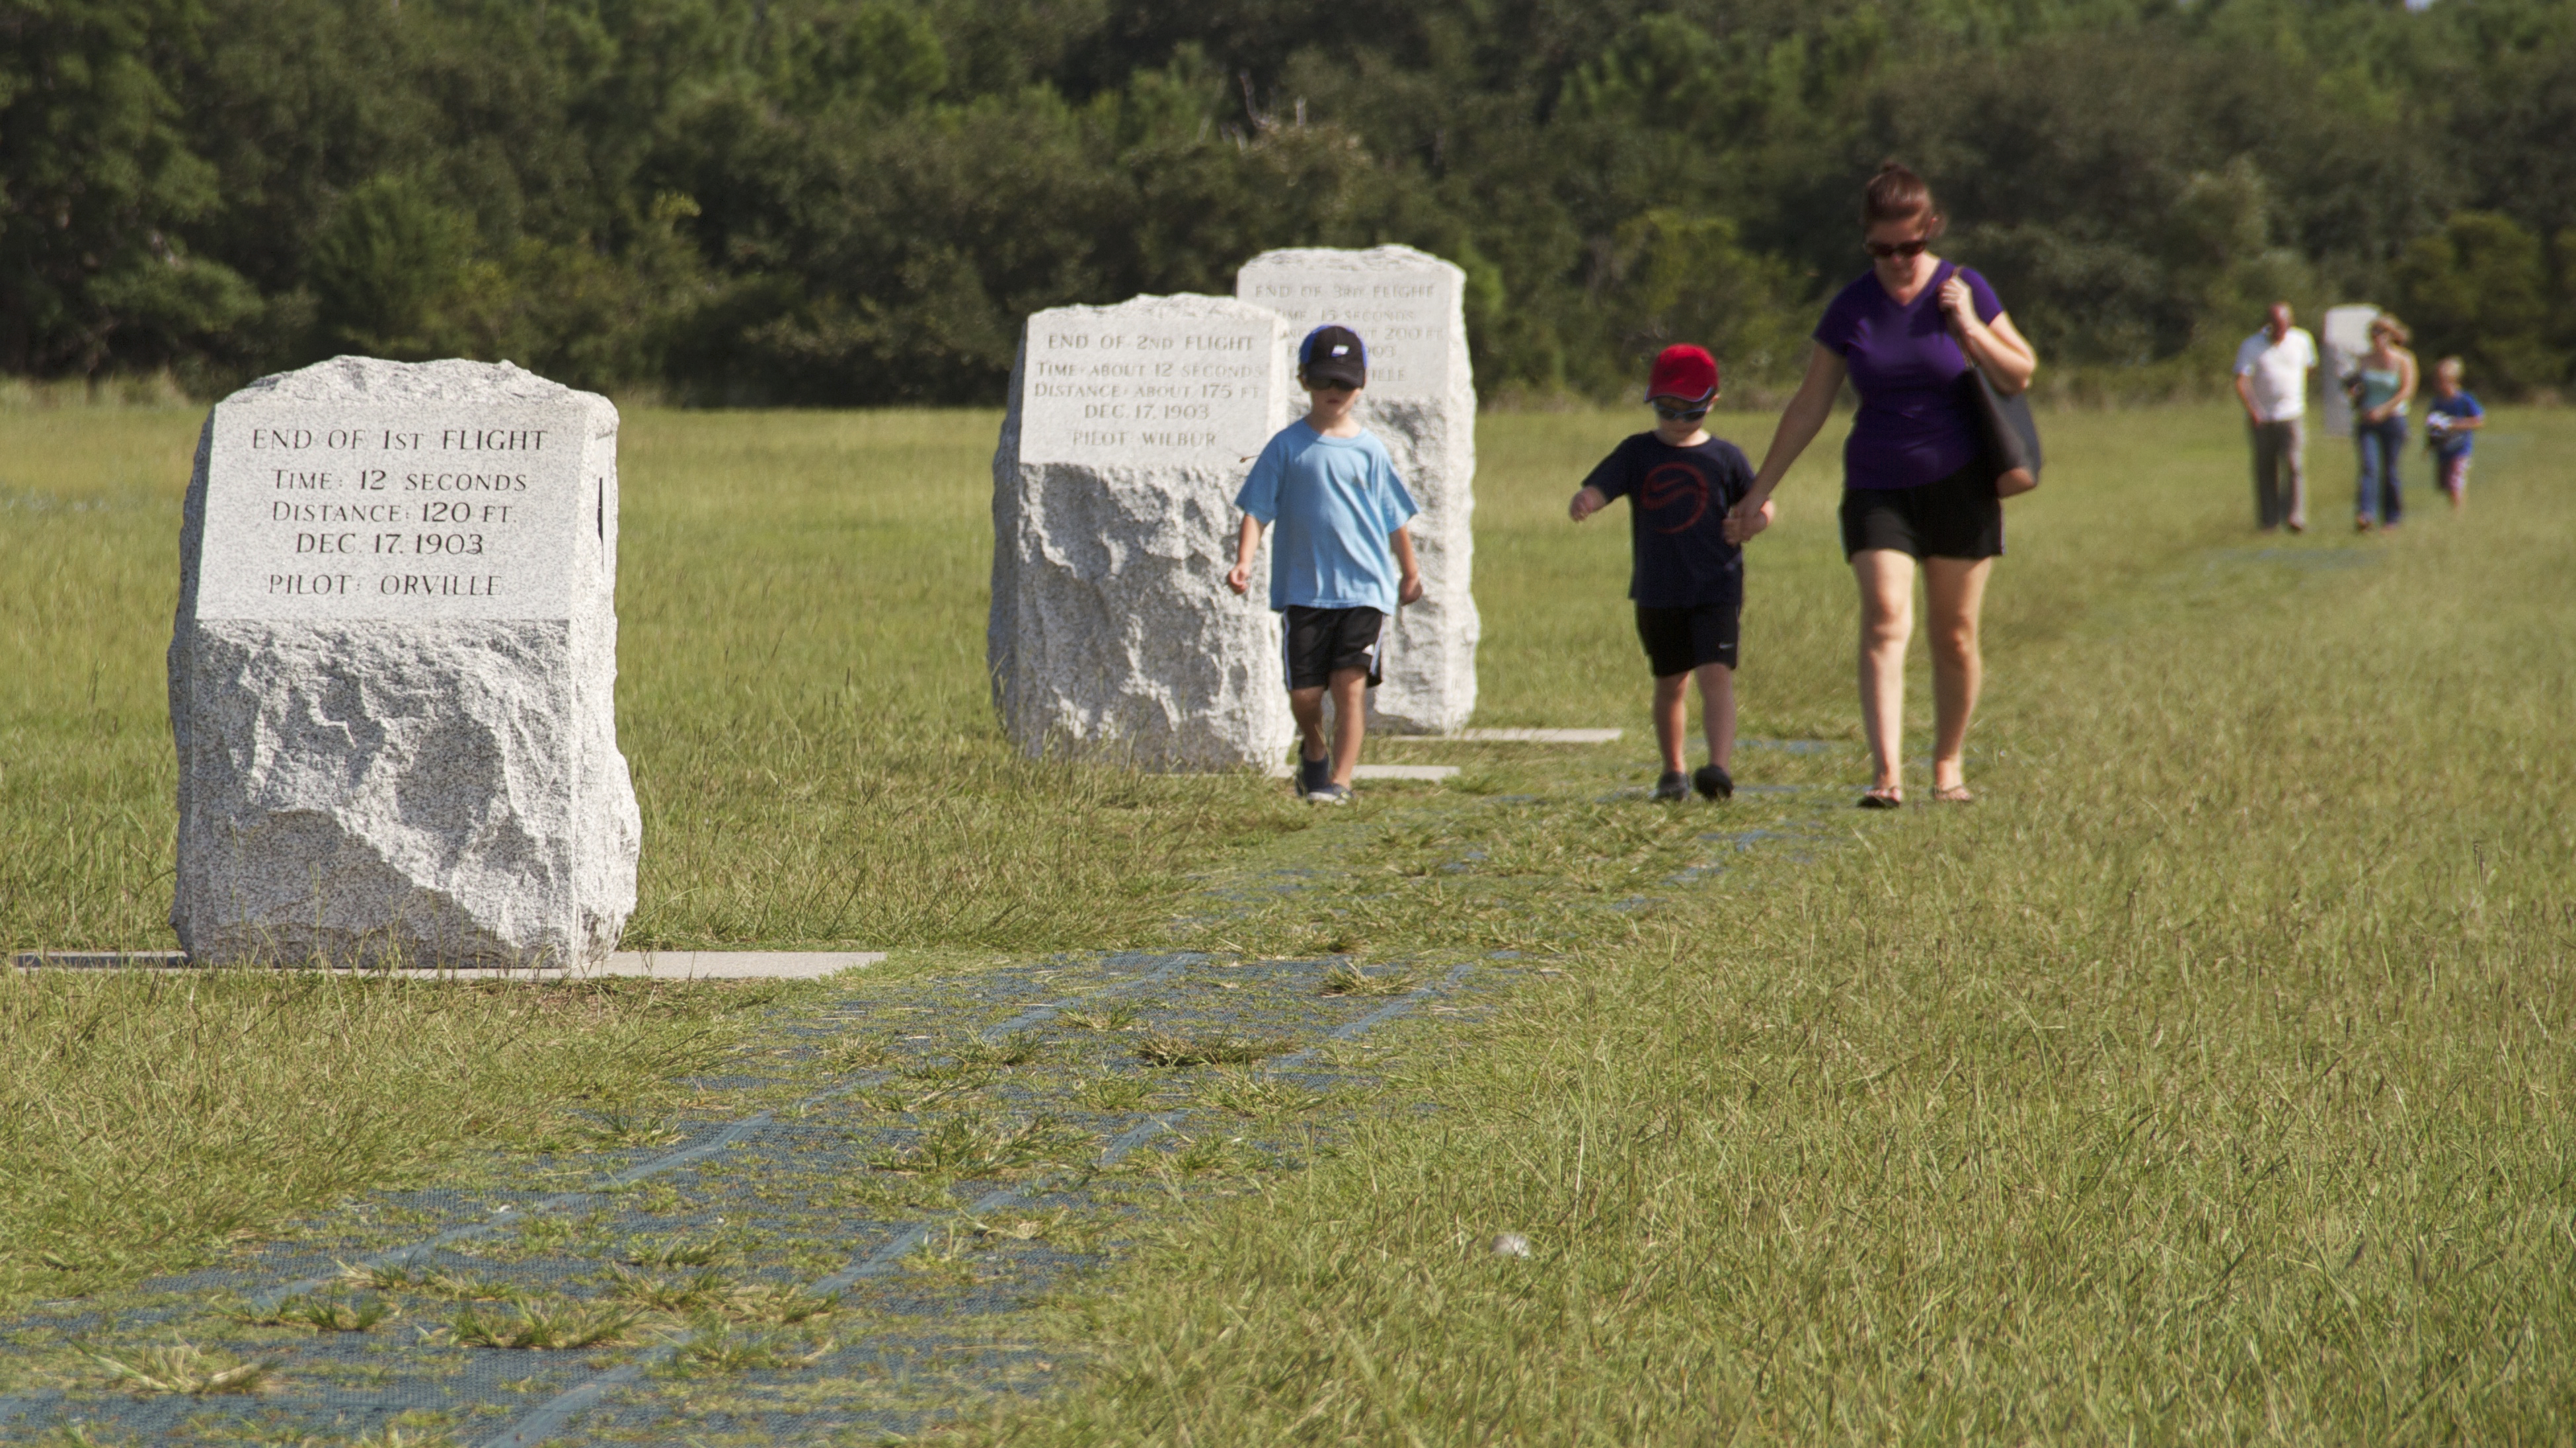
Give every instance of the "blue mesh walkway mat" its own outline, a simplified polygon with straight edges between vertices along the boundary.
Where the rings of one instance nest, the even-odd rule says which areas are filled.
[[[495,1189],[383,1192],[251,1255],[94,1304],[55,1304],[0,1329],[15,1351],[71,1368],[75,1385],[24,1388],[0,1399],[0,1436],[12,1441],[440,1444],[874,1442],[909,1434],[973,1397],[1043,1388],[1055,1366],[1039,1349],[984,1329],[1112,1252],[1136,1226],[1138,1206],[1210,1172],[1298,1166],[1308,1138],[1295,1108],[1327,1102],[1352,1079],[1354,1045],[1372,1030],[1472,991],[1475,972],[1361,974],[1339,959],[1243,961],[1173,953],[1107,956],[982,972],[950,982],[857,983],[784,1033],[758,1071],[702,1081],[717,1108],[671,1124],[625,1123],[598,1152],[526,1161],[520,1180]]]
[[[1000,1397],[1044,1392],[1077,1348],[1041,1314],[1138,1236],[1173,1195],[1233,1191],[1261,1173],[1296,1169],[1379,1084],[1371,1066],[1409,1030],[1483,1008],[1521,952],[1495,949],[1472,965],[1389,965],[1364,973],[1323,943],[1309,959],[1146,952],[1060,958],[927,979],[843,975],[782,1011],[672,1119],[594,1121],[587,1150],[465,1162],[443,1187],[371,1193],[206,1269],[0,1319],[0,1442],[89,1445],[174,1443],[526,1448],[538,1444],[873,1444],[908,1436]],[[1630,830],[1641,787],[1557,808],[1543,834],[1516,824],[1532,796],[1450,794],[1430,810],[1384,820],[1375,867],[1425,881],[1450,919],[1493,917],[1510,938],[1547,950],[1575,914],[1648,908],[1661,890],[1710,888],[1752,849],[1803,859],[1847,793],[1796,785],[1748,789],[1726,814],[1658,816],[1686,829]],[[1329,941],[1378,894],[1325,859],[1287,853],[1208,880],[1186,925],[1216,933],[1256,916],[1307,922]],[[1566,840],[1580,840],[1596,874],[1535,910],[1511,879],[1567,870]]]

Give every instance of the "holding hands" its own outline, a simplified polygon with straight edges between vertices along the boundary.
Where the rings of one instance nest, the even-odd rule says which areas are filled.
[[[1724,535],[1729,543],[1740,546],[1768,527],[1775,517],[1775,508],[1767,493],[1758,488],[1742,499],[1730,510],[1724,522]]]

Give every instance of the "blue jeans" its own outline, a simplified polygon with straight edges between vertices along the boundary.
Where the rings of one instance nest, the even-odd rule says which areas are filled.
[[[2356,420],[2353,431],[2360,455],[2355,518],[2391,527],[2401,522],[2403,513],[2399,467],[2409,430],[2404,416],[2392,416],[2375,424]]]

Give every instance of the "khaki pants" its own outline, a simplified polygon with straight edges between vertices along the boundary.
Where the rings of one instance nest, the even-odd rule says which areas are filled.
[[[2305,527],[2304,418],[2293,418],[2275,422],[2249,423],[2253,454],[2253,478],[2258,525],[2267,530],[2286,523],[2295,529]]]

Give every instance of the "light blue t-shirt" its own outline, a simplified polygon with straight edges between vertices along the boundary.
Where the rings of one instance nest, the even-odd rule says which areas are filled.
[[[1322,608],[1370,607],[1391,615],[1397,610],[1399,575],[1388,538],[1419,512],[1382,443],[1368,431],[1347,439],[1325,436],[1300,419],[1276,434],[1257,459],[1235,502],[1238,508],[1267,527],[1273,524],[1270,605],[1275,611],[1291,606]]]

